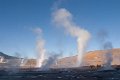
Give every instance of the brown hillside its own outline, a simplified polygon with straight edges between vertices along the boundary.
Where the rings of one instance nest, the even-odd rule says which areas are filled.
[[[97,50],[95,51],[91,51],[86,53],[83,58],[83,63],[81,64],[85,66],[94,65],[100,65],[104,64],[105,60],[106,60],[104,56],[105,56],[106,53],[107,55],[107,50]],[[72,57],[67,57],[60,59],[57,61],[56,62],[56,63],[52,65],[52,67],[57,68],[69,68],[77,66],[76,65],[77,60],[77,56],[70,56]],[[120,48],[116,49],[112,49],[111,51],[113,60],[112,62],[112,65],[120,65]],[[29,59],[25,65],[25,67],[35,67],[36,63],[36,60],[34,59]]]
[[[95,50],[97,51],[93,51],[87,52],[84,56],[83,61],[83,65],[96,65],[100,64],[100,65],[104,64],[105,59],[104,55],[105,56],[106,53],[107,55],[107,50]],[[76,63],[77,59],[77,56],[71,56],[73,57],[69,57],[63,58],[57,61],[57,63],[53,66],[57,68],[60,67],[64,68],[65,67],[69,68],[70,67],[74,67]],[[116,49],[112,49],[111,51],[113,60],[112,62],[112,65],[119,65],[120,63],[120,48]]]

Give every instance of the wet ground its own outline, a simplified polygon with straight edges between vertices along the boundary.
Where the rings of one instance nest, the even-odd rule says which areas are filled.
[[[119,69],[109,70],[88,70],[72,69],[58,69],[56,70],[39,71],[34,71],[28,70],[20,71],[16,73],[10,72],[11,71],[7,72],[3,70],[0,71],[0,80],[120,80],[120,71]]]

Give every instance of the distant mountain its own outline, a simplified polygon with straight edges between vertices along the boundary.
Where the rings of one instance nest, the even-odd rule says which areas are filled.
[[[93,51],[90,51],[84,54],[83,59],[83,63],[81,63],[85,66],[94,65],[96,66],[97,65],[103,65],[106,59],[104,56],[109,53],[106,51],[108,50],[97,50]],[[73,56],[62,58],[56,61],[55,64],[54,64],[50,67],[55,68],[68,68],[75,67],[77,60],[77,55],[75,56]],[[116,48],[118,49],[112,49],[111,51],[113,60],[112,61],[112,65],[120,65],[120,48]],[[25,65],[27,67],[34,67],[36,64],[36,59],[29,59]]]
[[[17,59],[17,57],[11,56],[8,55],[3,53],[4,52],[0,52],[0,56],[4,57],[4,59]]]
[[[105,60],[106,60],[105,56],[107,53],[108,55],[107,50],[98,50],[94,51],[91,51],[84,54],[83,59],[83,65],[88,65],[86,66],[91,65],[100,65],[104,64]],[[77,60],[77,56],[69,56],[71,57],[66,57],[58,60],[56,64],[53,65],[53,67],[58,68],[67,68],[74,67],[75,63],[76,65]],[[113,60],[112,61],[112,65],[120,65],[120,48],[116,48],[118,49],[112,49],[111,51]]]
[[[84,54],[83,59],[83,63],[81,63],[85,66],[94,65],[103,65],[106,60],[106,58],[104,57],[107,53],[108,54],[107,50],[97,50],[95,51],[90,51]],[[75,67],[77,60],[77,54],[76,56],[72,56],[59,59],[60,60],[55,61],[55,65],[54,63],[51,67],[56,68],[68,68]],[[111,51],[113,60],[112,61],[112,65],[120,65],[120,48],[116,48],[118,49],[112,49]],[[22,62],[26,62],[24,64],[24,67],[35,67],[36,63],[36,59],[24,59],[26,60]],[[16,57],[7,55],[1,52],[0,51],[0,56],[2,56],[6,59],[19,59]]]
[[[83,60],[86,65],[91,65],[104,64],[104,63],[106,60],[106,58],[109,58],[104,56],[110,53],[112,54],[112,65],[120,65],[120,48],[115,48],[111,50],[110,51],[106,50],[101,50],[91,51],[86,54],[85,55]]]

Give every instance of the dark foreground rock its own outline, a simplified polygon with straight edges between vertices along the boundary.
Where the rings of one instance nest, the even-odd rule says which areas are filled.
[[[56,70],[39,71],[35,71],[25,70],[17,72],[18,73],[7,72],[3,70],[0,71],[0,80],[120,80],[120,70],[116,69],[118,70],[114,69],[116,70],[99,70],[101,71],[97,70],[87,70],[71,69],[58,69]]]

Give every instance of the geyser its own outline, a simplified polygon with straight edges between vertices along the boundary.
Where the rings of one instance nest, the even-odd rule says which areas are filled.
[[[77,55],[78,53],[77,60],[78,60],[76,66],[81,66],[82,61],[83,53],[85,53],[85,49],[88,41],[90,37],[90,33],[86,30],[82,28],[79,27],[81,26],[78,26],[74,23],[72,19],[72,15],[69,11],[64,8],[59,9],[55,10],[55,12],[53,14],[53,19],[54,23],[64,28],[65,28],[66,31],[73,37],[77,38]]]
[[[34,31],[37,35],[37,42],[36,46],[37,52],[37,63],[36,67],[42,67],[43,61],[44,63],[46,50],[44,47],[45,43],[44,38],[43,40],[41,33],[42,35],[42,30],[40,28],[36,28],[35,30],[34,28]]]
[[[113,47],[111,42],[107,40],[108,35],[106,31],[105,30],[101,30],[103,31],[100,31],[98,35],[100,39],[99,38],[101,45],[102,43],[102,49],[106,51],[106,52],[103,56],[103,60],[104,64],[103,65],[104,69],[113,69],[112,66],[113,56],[112,51]]]
[[[45,53],[46,51],[44,47],[44,43],[45,43],[43,39],[39,39],[37,42],[37,51],[38,55],[37,58],[38,56],[37,63],[37,67],[41,67],[43,63],[43,62],[45,59]]]
[[[113,59],[112,56],[112,50],[113,48],[111,42],[106,42],[104,45],[104,49],[107,51],[105,55],[105,59],[106,57],[105,61],[106,59],[104,66],[104,67],[108,69],[112,69],[112,65],[111,67]]]

